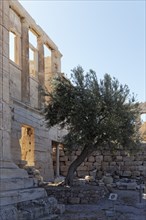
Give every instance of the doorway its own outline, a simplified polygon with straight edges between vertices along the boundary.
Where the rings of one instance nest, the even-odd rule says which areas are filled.
[[[23,160],[27,162],[26,166],[34,166],[34,129],[31,127],[25,125],[21,127],[21,137],[20,141],[21,151],[21,160]]]

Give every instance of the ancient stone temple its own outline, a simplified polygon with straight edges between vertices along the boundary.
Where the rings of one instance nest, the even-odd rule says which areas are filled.
[[[9,0],[5,1],[0,1],[0,206],[14,204],[25,201],[42,198],[46,196],[46,193],[43,188],[34,187],[36,184],[34,178],[28,178],[27,171],[18,167],[22,168],[23,162],[27,166],[35,167],[40,170],[41,174],[46,181],[52,180],[54,176],[51,153],[52,149],[52,139],[57,141],[57,133],[55,129],[49,132],[45,127],[43,118],[41,112],[43,98],[40,93],[41,88],[45,86],[49,91],[50,87],[50,80],[53,75],[61,74],[61,54],[55,44],[39,26],[35,22],[18,1]],[[12,217],[8,219],[13,219]]]

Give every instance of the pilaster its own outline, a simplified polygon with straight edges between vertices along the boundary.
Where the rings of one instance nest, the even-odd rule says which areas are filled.
[[[8,25],[4,26],[3,23],[7,18],[8,20],[9,10],[9,5],[8,1],[0,3],[0,7],[1,11],[0,16],[1,16],[0,21],[1,21],[0,28],[1,43],[0,48],[0,119],[0,134],[1,138],[0,153],[0,159],[1,163],[0,164],[0,168],[2,165],[2,161],[10,161],[11,159],[10,146],[10,141],[11,121],[11,117],[10,100],[9,81],[10,81],[9,70],[9,49],[8,44],[6,48],[5,45],[9,40],[9,29]],[[4,22],[6,23],[8,24],[8,22]]]
[[[1,46],[0,49],[0,203],[1,201],[0,206],[3,202],[1,196],[1,192],[7,190],[13,189],[12,184],[10,184],[12,179],[16,181],[16,188],[22,188],[22,184],[18,183],[17,179],[24,178],[28,178],[27,172],[24,170],[19,169],[12,161],[11,154],[11,110],[10,89],[10,78],[9,51],[9,29],[8,25],[4,26],[4,19],[9,19],[9,1],[0,1],[0,9],[2,9],[1,18],[2,23],[0,25]],[[4,47],[5,42],[7,45],[7,47]],[[5,23],[9,24],[9,20]]]

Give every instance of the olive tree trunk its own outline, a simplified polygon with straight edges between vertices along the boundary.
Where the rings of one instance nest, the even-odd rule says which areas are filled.
[[[81,153],[72,163],[69,167],[67,175],[65,179],[65,185],[67,185],[71,186],[73,183],[74,174],[78,167],[79,166],[80,166],[82,162],[85,162],[83,161],[87,158],[86,157],[90,155],[93,151],[92,152],[90,147],[90,151],[88,146],[87,148],[85,147]]]

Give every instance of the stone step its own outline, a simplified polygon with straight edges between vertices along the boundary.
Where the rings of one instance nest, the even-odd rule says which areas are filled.
[[[18,218],[20,220],[59,220],[58,216],[60,216],[65,210],[65,206],[62,204],[58,204],[56,199],[53,197],[45,197],[47,198],[43,198],[29,201],[22,202],[18,204],[17,203],[18,215],[19,215]]]
[[[29,207],[31,208],[26,208],[26,210],[23,211],[19,214],[18,219],[21,220],[59,220],[58,217],[58,215],[56,214],[49,214],[47,213],[48,209],[48,207]],[[23,208],[25,209],[25,207]]]
[[[61,214],[51,214],[51,210],[52,211],[50,207],[46,205],[44,206],[42,202],[43,201],[47,201],[47,199],[44,200],[42,199],[38,200],[34,200],[20,203],[21,204],[17,204],[17,208],[16,209],[16,205],[11,205],[5,206],[4,205],[2,209],[0,209],[0,220],[59,220],[58,217]],[[35,203],[39,201],[40,204],[37,204]]]
[[[99,216],[95,214],[87,214],[89,215],[81,214],[65,214],[61,216],[60,215],[59,220],[106,220],[105,216]]]
[[[0,182],[0,192],[2,191],[13,190],[20,189],[31,188],[35,186],[37,186],[37,180],[33,179],[34,178],[30,178],[26,177],[28,178],[4,178],[2,179],[1,177]]]
[[[104,210],[102,210],[96,205],[66,205],[66,209],[64,210],[66,210],[60,217],[59,215],[59,220],[107,220]]]
[[[37,220],[59,220],[60,219],[58,215],[53,214],[45,217],[44,217],[36,219]]]
[[[28,176],[27,171],[23,169],[21,169],[17,167],[9,168],[9,167],[7,168],[0,166],[0,169],[1,179],[6,178],[27,178]]]
[[[1,206],[7,205],[14,204],[25,201],[33,200],[42,198],[46,198],[47,196],[47,195],[46,191],[42,188],[29,188],[31,189],[14,190],[7,191],[1,192],[0,193],[0,198]]]

